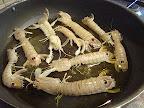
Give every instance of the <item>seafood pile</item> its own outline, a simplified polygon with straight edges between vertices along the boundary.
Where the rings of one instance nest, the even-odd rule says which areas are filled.
[[[58,15],[59,17],[51,23],[49,21],[49,12],[46,8],[45,11],[42,16],[42,17],[38,19],[37,23],[35,23],[30,26],[25,30],[21,28],[15,28],[13,37],[21,44],[11,49],[7,49],[8,62],[3,72],[2,77],[3,84],[8,87],[11,88],[21,89],[24,88],[24,80],[30,84],[35,88],[42,90],[50,94],[55,95],[60,94],[72,96],[88,95],[105,92],[112,89],[116,87],[116,82],[114,78],[110,75],[105,74],[101,73],[96,77],[89,77],[91,78],[75,81],[70,81],[72,82],[66,81],[72,77],[68,76],[66,72],[62,80],[59,78],[49,77],[50,74],[54,72],[57,73],[69,71],[72,67],[79,67],[83,65],[87,65],[90,68],[97,66],[104,62],[108,63],[114,66],[117,72],[124,72],[128,70],[128,63],[126,53],[124,48],[122,44],[122,40],[121,33],[117,30],[113,30],[109,32],[106,32],[101,28],[94,21],[94,15],[88,16],[82,19],[82,23],[92,30],[90,31],[79,24],[73,20],[71,16],[67,12],[59,11]],[[35,48],[26,36],[33,33],[26,30],[30,29],[40,29],[45,36],[40,42],[49,42],[48,51],[49,49],[49,54],[39,54],[35,49]],[[16,50],[21,47],[27,60],[23,64],[22,66],[15,66],[19,58],[18,53]],[[70,42],[71,47],[78,47],[73,56],[68,54],[64,51],[64,47]],[[23,74],[29,71],[30,67],[35,67],[34,74],[34,79],[29,78],[29,76],[24,76]],[[58,33],[60,33],[67,38],[63,44]],[[45,69],[40,68],[40,64],[44,62],[47,64]],[[59,53],[59,59],[54,59],[54,52]],[[99,37],[97,38],[91,31],[94,31]],[[112,51],[108,50],[107,46],[109,46],[114,50]],[[67,57],[60,57],[62,52]],[[14,67],[16,69],[14,72]]]

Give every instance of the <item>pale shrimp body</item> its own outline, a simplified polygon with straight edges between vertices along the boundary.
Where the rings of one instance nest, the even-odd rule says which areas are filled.
[[[58,21],[62,22],[64,24],[72,29],[75,33],[76,34],[85,41],[88,41],[89,45],[91,45],[94,49],[102,47],[101,46],[101,42],[94,36],[88,31],[77,23],[73,21],[72,21],[71,17],[68,13],[60,11],[58,14],[59,14],[60,18],[58,18]]]
[[[49,47],[50,53],[47,58],[46,61],[48,63],[50,63],[53,58],[53,51],[51,50],[55,49],[53,50],[58,50],[61,54],[61,50],[63,53],[63,49],[62,47],[60,38],[57,36],[53,28],[52,27],[52,25],[53,25],[56,23],[52,22],[54,23],[51,25],[48,21],[49,13],[47,8],[45,13],[44,11],[44,13],[43,16],[39,19],[37,24],[33,24],[34,27],[28,27],[31,29],[36,29],[38,28],[42,30],[46,37],[45,39],[41,39],[45,41],[48,40],[49,40]]]
[[[20,41],[20,43],[22,46],[24,52],[27,59],[27,60],[24,64],[24,66],[28,65],[37,66],[41,63],[41,59],[47,55],[43,54],[38,54],[32,44],[30,43],[28,38],[26,38],[26,33],[30,33],[28,32],[27,32],[24,30],[20,28],[16,28],[14,34],[15,39]]]
[[[70,59],[71,65],[73,66],[74,65],[78,66],[76,65],[87,64],[96,64],[97,65],[103,62],[105,62],[112,63],[113,61],[112,60],[113,54],[111,52],[107,51],[103,52],[99,51],[100,52],[95,52],[89,53],[82,55],[80,55]]]
[[[118,72],[122,71],[124,71],[122,72],[127,71],[128,67],[128,63],[126,53],[124,48],[121,42],[122,40],[122,38],[120,32],[117,30],[113,30],[115,31],[111,31],[110,34],[111,34],[114,41],[114,45],[115,49],[114,54],[116,59],[115,64],[115,68]]]
[[[34,73],[36,74],[35,81],[33,81],[33,86],[38,89],[42,90],[50,94],[55,95],[60,94],[72,96],[89,95],[98,93],[107,92],[107,90],[112,89],[114,86],[115,88],[115,83],[116,83],[114,79],[109,76],[101,76],[99,75],[98,77],[94,77],[87,79],[71,82],[68,82],[64,79],[62,82],[59,78],[45,77],[41,77],[41,72]],[[38,70],[39,69],[35,70],[38,71]],[[40,72],[40,69],[39,70]]]
[[[17,61],[18,61],[18,57],[16,51],[15,53],[15,48],[12,49],[8,49],[7,51],[8,59],[9,60],[8,63],[5,68],[2,75],[2,80],[4,85],[10,88],[23,88],[23,82],[24,78],[25,77],[21,76],[21,73],[25,72],[28,70],[24,68],[25,69],[21,69],[17,71],[14,73],[12,73],[12,68]]]
[[[77,52],[76,50],[75,55],[79,55],[80,53],[84,53],[84,52],[86,49],[86,42],[85,41],[81,39],[76,37],[74,33],[67,28],[63,26],[58,26],[55,28],[55,32],[56,31],[63,33],[65,37],[66,36],[68,39],[64,42],[63,46],[64,44],[64,46],[70,41],[71,46],[73,46],[72,42],[74,42],[78,47]]]
[[[46,70],[48,71],[43,72],[41,76],[43,75],[46,76],[50,73],[53,72],[57,71],[60,72],[71,70],[69,69],[73,66],[78,66],[82,64],[86,64],[90,66],[91,67],[97,65],[98,65],[103,62],[106,62],[114,64],[116,62],[113,59],[114,55],[111,52],[107,51],[102,51],[100,50],[99,52],[87,53],[88,54],[79,55],[70,59],[66,58],[62,58],[57,60],[53,60],[51,64],[50,62],[50,69]]]
[[[87,26],[99,35],[99,36],[103,41],[108,43],[112,45],[113,46],[114,45],[113,41],[111,37],[111,35],[107,34],[99,25],[94,22],[94,16],[93,13],[91,17],[86,17],[83,19],[82,20],[83,24],[87,25]]]

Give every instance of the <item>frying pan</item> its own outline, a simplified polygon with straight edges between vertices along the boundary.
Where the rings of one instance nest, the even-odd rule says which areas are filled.
[[[36,21],[39,15],[40,16],[46,6],[50,12],[50,19],[56,18],[56,13],[61,10],[69,13],[76,19],[80,21],[84,16],[87,16],[94,12],[95,20],[105,31],[109,31],[111,29],[118,29],[122,33],[124,46],[126,49],[127,54],[129,63],[129,70],[124,73],[119,73],[119,77],[122,79],[122,84],[118,85],[123,88],[120,93],[114,94],[103,93],[89,96],[71,97],[65,96],[61,101],[59,107],[62,108],[95,108],[102,104],[108,100],[112,102],[103,107],[110,108],[115,108],[123,105],[127,103],[133,99],[144,90],[144,68],[143,64],[144,58],[144,23],[136,16],[125,8],[114,3],[108,0],[28,0],[21,3],[15,4],[8,7],[2,10],[0,14],[0,47],[1,45],[0,52],[0,74],[2,74],[4,68],[6,63],[6,49],[11,39],[7,37],[13,32],[14,27],[20,27],[24,28]],[[47,93],[40,91],[32,90],[34,91],[20,90],[10,89],[4,86],[3,85],[0,79],[0,98],[7,103],[15,107],[24,108],[54,108],[56,107],[54,99],[54,96],[50,95]]]

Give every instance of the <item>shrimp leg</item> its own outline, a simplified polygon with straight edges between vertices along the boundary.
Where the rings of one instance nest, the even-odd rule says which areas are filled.
[[[83,47],[82,45],[81,54],[82,52],[83,54],[86,49],[86,43],[82,41]]]
[[[28,29],[38,29],[40,26],[37,24],[32,24],[32,27],[28,27]]]
[[[67,39],[66,40],[62,45],[62,47],[66,46],[69,42],[71,40]]]
[[[46,62],[49,63],[52,61],[53,57],[53,52],[52,48],[53,50],[51,43],[49,45],[49,50],[50,52],[47,58],[46,57]]]
[[[51,68],[53,69],[46,70],[40,75],[38,76],[40,77],[44,77],[48,76],[48,75],[56,70],[57,69]]]
[[[53,27],[56,23],[58,20],[57,19],[53,21],[50,25]]]

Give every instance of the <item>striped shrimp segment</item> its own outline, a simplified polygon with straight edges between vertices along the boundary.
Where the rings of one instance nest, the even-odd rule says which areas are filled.
[[[98,77],[93,77],[91,78],[78,81],[71,82],[67,82],[66,79],[68,79],[64,77],[63,81],[62,81],[58,78],[47,77],[45,76],[41,76],[42,72],[43,71],[39,68],[37,68],[35,72],[35,81],[30,81],[33,85],[36,88],[44,91],[50,94],[55,95],[59,94],[60,93],[64,95],[75,96],[85,95],[89,95],[98,93],[107,92],[107,90],[112,89],[114,86],[115,88],[115,83],[116,83],[114,79],[110,76],[103,76],[99,75]]]
[[[95,49],[102,47],[101,46],[101,42],[88,31],[81,26],[77,23],[73,21],[72,21],[71,17],[68,13],[61,11],[58,13],[60,17],[57,19],[58,21],[64,24],[72,29],[75,33],[76,34],[82,39],[85,41],[87,41],[89,45],[90,45]]]
[[[115,64],[115,68],[118,72],[123,71],[123,72],[127,71],[128,67],[128,63],[126,53],[124,48],[121,42],[122,40],[122,38],[120,32],[118,30],[114,30],[110,32],[110,36],[111,34],[113,41],[114,39],[114,45],[115,49],[114,54],[116,59]]]
[[[103,30],[99,25],[94,22],[94,17],[93,13],[90,17],[86,17],[83,19],[82,20],[83,24],[87,25],[88,27],[98,34],[101,39],[105,42],[107,42],[113,46],[114,44],[113,40],[111,39],[111,35],[110,35]]]
[[[65,37],[66,36],[68,38],[64,43],[63,45],[65,46],[70,40],[71,47],[72,46],[74,45],[72,43],[74,42],[78,47],[77,51],[75,53],[76,56],[80,54],[81,53],[85,53],[83,52],[87,49],[86,48],[87,43],[83,40],[79,38],[76,37],[74,33],[67,28],[63,26],[58,26],[55,28],[55,32],[56,31],[63,33]]]
[[[41,64],[41,59],[44,59],[44,57],[47,57],[47,54],[38,54],[35,49],[29,41],[28,37],[27,39],[26,37],[26,33],[33,34],[30,32],[28,32],[23,29],[19,28],[15,28],[14,36],[16,40],[19,40],[21,45],[22,45],[23,50],[27,59],[27,60],[24,64],[23,66],[29,66],[27,65],[35,66],[39,66],[40,62]]]
[[[7,51],[8,59],[8,63],[5,68],[2,75],[2,80],[4,85],[10,88],[15,88],[20,89],[18,88],[23,88],[23,83],[24,77],[20,75],[22,74],[22,73],[27,71],[27,69],[25,68],[19,70],[14,73],[12,72],[12,68],[13,68],[15,64],[18,60],[17,52],[14,51],[19,47],[16,47],[12,49],[8,49]]]

